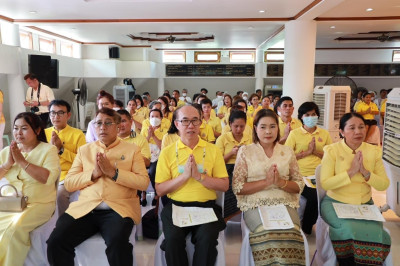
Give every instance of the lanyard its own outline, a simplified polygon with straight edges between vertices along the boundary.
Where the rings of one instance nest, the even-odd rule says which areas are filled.
[[[41,85],[41,84],[40,82],[38,87],[37,94],[37,98],[39,104],[40,91]],[[33,93],[34,89],[32,87],[31,94],[31,103],[33,100]]]

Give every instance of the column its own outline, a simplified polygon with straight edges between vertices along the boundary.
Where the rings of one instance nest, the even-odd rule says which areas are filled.
[[[157,89],[158,87],[157,93],[158,93],[157,97],[154,97],[154,99],[156,99],[160,96],[163,95],[165,88],[164,78],[158,78],[158,84]]]
[[[285,55],[284,66],[283,89],[283,96],[289,96],[294,100],[295,111],[292,117],[297,117],[297,109],[303,102],[312,100],[312,95],[314,83],[315,48],[316,48],[316,21],[303,21],[297,20],[295,21],[291,21],[285,24]]]

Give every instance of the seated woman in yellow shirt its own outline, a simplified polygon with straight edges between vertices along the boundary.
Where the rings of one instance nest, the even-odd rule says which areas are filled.
[[[225,94],[223,101],[223,105],[218,109],[218,115],[217,115],[222,121],[222,125],[223,127],[228,124],[227,119],[228,114],[230,113],[230,109],[232,106],[232,98],[229,94]]]
[[[364,141],[368,142],[370,137],[374,132],[376,129],[377,122],[374,118],[374,116],[380,114],[379,110],[377,106],[371,99],[372,95],[368,92],[364,92],[362,95],[362,102],[358,103],[355,110],[358,114],[362,115],[365,121],[366,129],[367,132],[366,137]]]
[[[383,230],[383,223],[376,221],[338,218],[332,203],[354,204],[358,205],[363,204],[370,205],[374,204],[371,195],[372,188],[382,192],[387,189],[390,183],[385,171],[382,159],[382,150],[378,147],[364,142],[366,131],[364,119],[361,115],[354,113],[346,113],[340,120],[339,128],[344,140],[325,147],[321,165],[321,186],[328,192],[321,202],[321,216],[330,227],[329,234],[340,266],[341,265],[382,265],[390,251],[391,239],[388,233]]]
[[[269,107],[271,106],[271,101],[269,97],[270,96],[264,96],[262,99],[261,105],[262,109],[269,109],[273,111],[273,108]]]
[[[258,111],[262,109],[262,108],[259,104],[260,99],[258,95],[258,94],[253,93],[250,97],[249,100],[249,102],[252,104],[248,106],[247,114],[253,118],[254,118]]]
[[[127,103],[127,111],[129,112],[133,122],[132,124],[132,128],[136,133],[140,134],[142,126],[142,124],[145,118],[144,114],[137,111],[137,102],[134,100],[136,99],[130,99]]]
[[[294,129],[290,132],[285,144],[293,149],[302,175],[304,177],[314,176],[316,167],[321,163],[321,159],[323,155],[323,147],[332,143],[330,135],[328,131],[317,126],[317,123],[320,115],[318,106],[313,102],[305,102],[298,108],[298,118],[303,124],[301,128]],[[313,225],[316,223],[318,216],[318,202],[316,189],[309,179],[305,179],[306,185],[301,195],[307,199],[302,222],[302,229],[304,233],[311,234]]]
[[[230,113],[229,119],[229,123],[231,131],[226,133],[222,135],[217,139],[216,144],[221,151],[223,155],[229,177],[229,188],[224,197],[224,217],[226,221],[240,212],[239,208],[237,206],[237,201],[235,196],[232,191],[232,182],[233,172],[238,151],[241,146],[251,144],[252,142],[252,136],[248,134],[244,134],[246,126],[247,114],[239,110],[235,110]]]

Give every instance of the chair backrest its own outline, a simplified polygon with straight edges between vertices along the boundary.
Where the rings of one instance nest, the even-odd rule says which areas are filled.
[[[322,187],[320,179],[321,171],[321,165],[318,165],[315,171],[316,185],[318,201],[318,213],[320,216],[320,206],[321,200],[325,197],[326,193],[326,192]]]

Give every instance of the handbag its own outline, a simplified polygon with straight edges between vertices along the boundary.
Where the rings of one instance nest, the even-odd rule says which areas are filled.
[[[27,204],[28,197],[23,195],[19,196],[17,190],[13,185],[9,184],[6,184],[0,187],[0,211],[5,212],[20,212],[24,210],[26,208]],[[3,188],[7,186],[11,187],[15,190],[16,194],[17,195],[7,196],[3,195]]]

